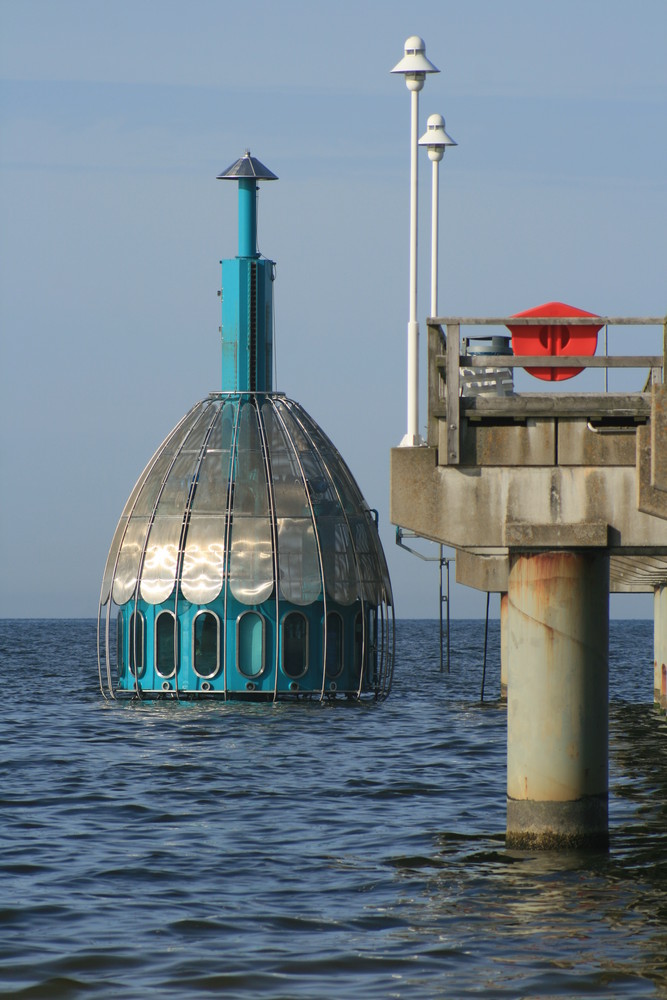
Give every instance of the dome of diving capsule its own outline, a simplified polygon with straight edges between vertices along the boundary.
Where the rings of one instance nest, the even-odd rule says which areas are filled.
[[[352,474],[329,438],[299,404],[276,392],[213,393],[194,406],[160,446],[135,485],[118,524],[107,559],[100,600],[100,646],[104,651],[101,681],[114,696],[200,698],[381,697],[389,692],[393,663],[393,605],[390,582],[374,512],[369,509]]]

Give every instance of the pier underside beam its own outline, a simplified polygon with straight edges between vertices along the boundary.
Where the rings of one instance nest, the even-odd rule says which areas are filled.
[[[545,552],[510,551],[508,631],[509,635],[507,815],[507,845],[512,847],[550,849],[589,847],[604,849],[608,846],[608,679],[609,557],[602,551],[562,550]]]

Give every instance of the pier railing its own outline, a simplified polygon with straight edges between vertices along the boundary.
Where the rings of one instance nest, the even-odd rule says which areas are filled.
[[[576,415],[629,417],[648,416],[651,408],[650,383],[664,383],[667,354],[667,317],[504,317],[434,317],[428,319],[428,444],[437,445],[439,438],[438,422],[446,420],[446,460],[441,455],[441,464],[458,465],[460,460],[460,430],[461,414],[467,412],[496,418]],[[662,353],[658,355],[530,355],[461,353],[461,327],[518,327],[555,326],[604,328],[606,345],[608,327],[662,327]],[[462,398],[462,369],[511,370],[515,368],[647,369],[649,373],[644,391],[639,393],[577,392],[522,393],[503,396],[492,392],[479,394],[470,398]]]

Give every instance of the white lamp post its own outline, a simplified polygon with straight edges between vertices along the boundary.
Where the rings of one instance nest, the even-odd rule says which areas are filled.
[[[435,317],[438,313],[438,260],[439,164],[443,157],[447,146],[454,146],[458,144],[445,132],[445,120],[442,115],[434,114],[427,119],[427,131],[419,140],[419,145],[426,146],[429,158],[432,162],[432,216],[431,239],[431,293],[430,316]]]
[[[407,88],[411,93],[411,123],[410,146],[411,163],[410,178],[410,297],[408,331],[407,376],[407,433],[401,442],[402,446],[420,445],[418,392],[419,374],[419,332],[417,316],[417,210],[418,204],[417,183],[418,163],[417,159],[418,145],[418,93],[423,87],[426,73],[440,72],[425,56],[425,42],[416,34],[405,41],[404,57],[390,72],[403,74]]]

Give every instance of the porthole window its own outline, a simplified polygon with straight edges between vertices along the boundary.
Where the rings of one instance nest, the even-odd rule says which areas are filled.
[[[193,627],[193,661],[195,673],[201,677],[212,677],[218,672],[220,664],[220,621],[218,615],[212,612],[202,611],[195,616]]]
[[[255,612],[246,612],[237,618],[236,635],[236,667],[243,676],[256,677],[264,670],[265,642],[265,622],[263,617]]]
[[[158,674],[163,677],[170,677],[174,675],[179,656],[177,626],[175,615],[170,611],[162,611],[157,616],[155,624],[155,667]]]
[[[363,650],[363,625],[361,613],[358,613],[355,619],[354,632],[354,670],[357,676],[360,674],[362,664]]]
[[[145,659],[144,655],[145,647],[145,626],[143,613],[136,611],[130,616],[129,633],[129,658],[130,670],[135,677],[143,676],[145,668]]]
[[[282,628],[282,668],[285,675],[291,678],[297,678],[304,675],[308,667],[308,623],[306,617],[298,612],[291,612],[283,619]]]
[[[341,673],[343,669],[343,621],[341,615],[336,612],[327,613],[326,624],[326,673],[328,677],[333,678],[338,677]]]
[[[123,641],[123,620],[122,613],[120,610],[117,615],[116,628],[116,665],[119,671],[122,673],[125,663]]]

